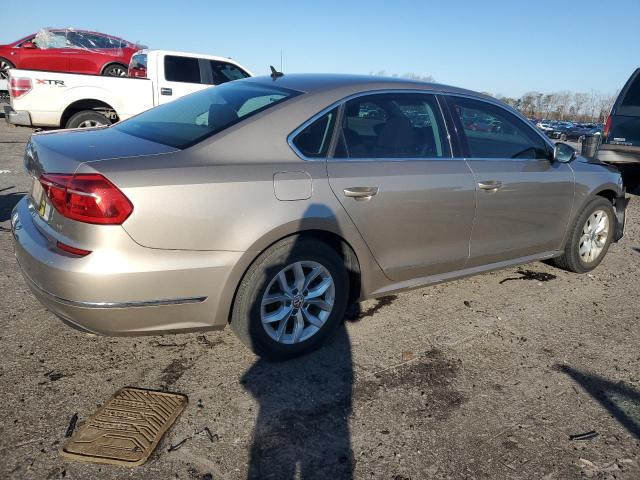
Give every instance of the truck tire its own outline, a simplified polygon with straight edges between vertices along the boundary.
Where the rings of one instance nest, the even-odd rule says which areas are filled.
[[[104,115],[94,110],[84,110],[76,113],[70,117],[65,126],[65,128],[85,128],[111,125],[112,122]]]
[[[14,64],[8,60],[2,57],[0,57],[0,80],[4,80],[8,79],[8,73],[9,69],[14,68],[15,68]]]
[[[110,64],[103,70],[102,75],[104,76],[108,76],[123,77],[127,76],[128,69],[125,65],[119,64]]]

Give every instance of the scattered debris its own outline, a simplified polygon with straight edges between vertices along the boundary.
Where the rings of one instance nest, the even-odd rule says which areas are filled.
[[[589,440],[599,436],[599,433],[593,430],[588,432],[577,434],[573,434],[569,435],[569,439],[578,441]]]
[[[75,413],[71,418],[68,425],[65,435],[66,438],[70,438],[72,435],[75,429],[78,419],[78,413]]]
[[[220,439],[219,438],[218,434],[213,434],[208,427],[204,427],[204,429],[197,433],[200,434],[205,432],[211,443],[214,443],[218,441]]]
[[[213,477],[211,473],[207,473],[202,476],[202,480],[212,480],[213,478]]]
[[[466,299],[463,303],[466,307],[471,308],[471,302],[467,300]]]
[[[414,356],[412,352],[410,351],[403,351],[401,357],[403,362],[406,362],[412,360]]]
[[[520,269],[516,272],[522,276],[520,277],[510,277],[506,278],[499,282],[500,285],[508,281],[515,280],[535,280],[539,282],[546,282],[557,278],[557,276],[553,274],[549,273],[530,270]]]
[[[172,445],[168,448],[168,452],[170,452],[175,451],[179,449],[186,443],[189,438],[184,438],[183,440],[174,445]]]
[[[64,377],[65,375],[59,372],[54,372],[56,371],[52,370],[44,374],[44,376],[49,378],[52,382],[54,382]]]
[[[221,338],[217,338],[213,341],[208,339],[205,335],[200,335],[196,338],[198,342],[212,348],[216,346],[224,343],[224,342]]]

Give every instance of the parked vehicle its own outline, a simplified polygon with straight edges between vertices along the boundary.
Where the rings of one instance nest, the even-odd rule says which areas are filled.
[[[604,162],[616,164],[635,163],[640,163],[640,67],[631,76],[620,93],[605,124],[603,139],[598,154],[598,159]]]
[[[125,76],[131,56],[137,51],[146,47],[109,35],[101,33],[81,30],[66,29],[42,30],[37,34],[30,35],[7,45],[0,45],[0,78],[8,78],[8,71],[12,68],[84,74],[115,76]]]
[[[11,221],[18,262],[31,289],[48,309],[78,328],[102,334],[144,334],[230,327],[255,353],[272,358],[288,358],[318,347],[342,320],[348,303],[531,261],[553,258],[559,267],[576,272],[589,272],[602,261],[610,244],[622,238],[627,201],[617,169],[584,161],[567,143],[554,145],[519,113],[493,98],[458,88],[420,82],[337,75],[277,75],[239,80],[198,92],[109,127],[34,134],[26,147],[25,168],[33,178],[32,191],[15,206]],[[497,121],[504,126],[499,132],[466,128],[463,119],[473,117],[487,124]]]
[[[4,107],[7,122],[17,125],[45,127],[79,128],[106,125],[128,118],[152,107],[208,87],[251,75],[249,71],[233,60],[215,56],[158,50],[142,50],[132,57],[130,68],[136,78],[116,78],[24,70],[12,70],[9,78],[10,104]]]

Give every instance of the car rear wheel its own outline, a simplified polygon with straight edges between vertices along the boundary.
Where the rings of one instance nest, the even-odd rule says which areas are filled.
[[[0,57],[0,80],[4,80],[8,79],[9,69],[14,68],[15,68],[14,64],[13,64],[8,60],[4,58]]]
[[[589,202],[577,219],[566,244],[563,255],[553,260],[558,267],[577,273],[585,273],[592,270],[600,264],[607,252],[612,239],[615,227],[615,214],[611,202],[604,198],[598,197]]]
[[[343,319],[347,303],[349,286],[347,274],[342,258],[330,247],[319,241],[298,236],[294,236],[277,243],[264,252],[248,270],[238,290],[232,311],[231,326],[238,337],[256,354],[269,359],[280,360],[306,354],[319,346]]]
[[[113,64],[106,67],[103,71],[102,76],[110,76],[123,77],[127,76],[128,71],[126,66],[119,64]]]
[[[90,110],[85,110],[77,113],[70,117],[66,124],[66,128],[87,128],[101,126],[106,126],[112,123],[106,116],[96,111]]]

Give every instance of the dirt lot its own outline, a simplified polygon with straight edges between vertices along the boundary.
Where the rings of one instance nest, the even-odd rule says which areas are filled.
[[[640,478],[640,301],[638,294],[640,255],[640,199],[632,198],[626,237],[611,249],[604,263],[590,275],[575,275],[538,263],[363,303],[359,318],[350,320],[327,347],[312,355],[287,363],[269,364],[251,355],[229,331],[141,338],[96,337],[74,331],[45,310],[28,291],[15,262],[8,219],[11,208],[29,186],[21,165],[24,143],[30,132],[1,125],[0,130],[0,400],[0,478],[178,478],[182,479],[301,478],[378,478],[399,480],[433,478]],[[77,412],[81,423],[123,385],[182,392],[189,396],[189,405],[146,465],[135,469],[64,461],[58,453],[71,417]],[[594,431],[599,435],[587,440],[573,440],[569,436]]]

